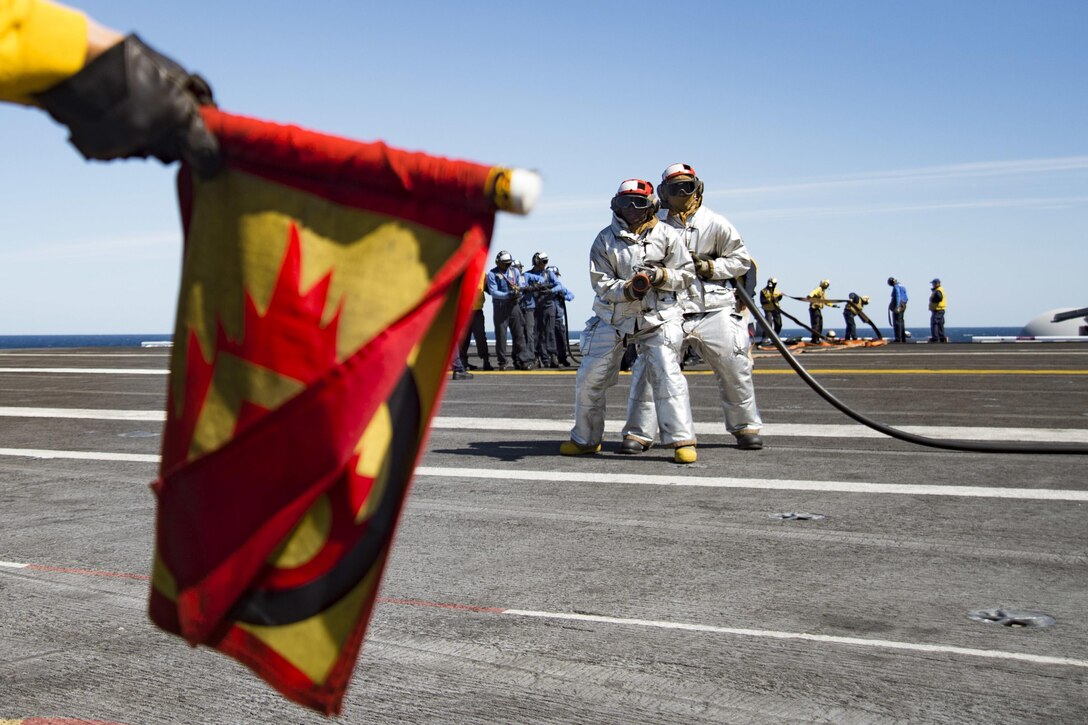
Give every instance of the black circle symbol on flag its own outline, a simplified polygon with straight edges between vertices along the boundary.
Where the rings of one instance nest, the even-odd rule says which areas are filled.
[[[392,423],[392,437],[382,473],[387,483],[374,514],[364,523],[365,531],[338,560],[333,566],[319,576],[303,584],[288,588],[251,590],[240,599],[227,618],[238,622],[267,626],[280,626],[302,621],[320,614],[353,590],[381,561],[387,551],[403,499],[402,493],[410,478],[421,438],[422,415],[420,395],[411,369],[406,369],[387,402]]]

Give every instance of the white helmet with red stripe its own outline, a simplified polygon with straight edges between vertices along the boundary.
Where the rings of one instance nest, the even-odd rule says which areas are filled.
[[[610,204],[612,211],[619,216],[621,209],[632,209],[647,210],[649,215],[656,214],[659,207],[658,199],[654,194],[654,189],[651,183],[641,179],[633,178],[622,181]]]
[[[683,198],[694,195],[702,198],[704,187],[703,182],[698,177],[693,167],[683,163],[675,163],[668,166],[662,174],[661,181],[657,189],[658,195],[662,201],[662,205],[668,208],[668,200],[670,196]]]

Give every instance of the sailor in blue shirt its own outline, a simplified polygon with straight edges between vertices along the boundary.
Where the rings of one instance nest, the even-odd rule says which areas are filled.
[[[892,287],[891,297],[889,308],[893,328],[894,332],[895,342],[902,343],[906,343],[905,315],[908,299],[907,290],[893,277],[889,277],[887,281],[888,285]]]
[[[523,325],[522,340],[514,339],[514,346],[515,358],[520,359],[518,352],[523,346],[526,350],[534,367],[539,364],[535,351],[535,340],[537,335],[536,326],[536,316],[537,298],[525,272],[523,263],[520,259],[516,259],[513,266],[517,269],[519,279],[518,283],[521,293],[518,298],[518,303],[522,313]]]
[[[538,361],[550,368],[559,368],[555,331],[556,307],[556,298],[563,288],[557,277],[547,268],[548,256],[543,252],[538,252],[533,255],[533,268],[525,274],[527,288],[535,298],[535,338],[530,340],[530,344]]]
[[[501,250],[496,257],[496,266],[487,273],[486,288],[493,301],[493,317],[495,332],[495,349],[498,370],[509,370],[511,361],[507,349],[507,336],[508,330],[513,340],[513,364],[520,369],[532,369],[532,357],[525,344],[524,316],[518,300],[521,295],[522,277],[513,263],[513,256],[507,251]]]
[[[572,364],[569,343],[569,330],[566,313],[566,303],[574,300],[576,295],[563,285],[559,269],[555,266],[550,266],[546,269],[553,274],[560,288],[554,297],[555,315],[555,325],[554,325],[558,363],[560,367],[568,367]]]

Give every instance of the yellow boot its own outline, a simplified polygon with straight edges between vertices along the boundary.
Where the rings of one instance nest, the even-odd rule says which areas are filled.
[[[601,444],[599,443],[594,446],[582,446],[571,440],[562,442],[560,449],[560,454],[568,456],[573,456],[596,453],[601,450]]]
[[[674,452],[674,463],[686,464],[693,463],[697,461],[697,455],[695,446],[683,446],[675,449]]]

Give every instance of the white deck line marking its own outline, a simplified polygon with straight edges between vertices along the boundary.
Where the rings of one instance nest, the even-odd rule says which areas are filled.
[[[96,374],[167,375],[169,370],[163,369],[120,368],[0,368],[0,373],[34,373],[57,374]]]
[[[681,474],[673,475],[556,471],[530,471],[518,469],[485,469],[419,466],[415,472],[415,476],[439,476],[449,478],[494,479],[509,481],[535,481],[627,485],[679,486],[771,490],[792,490],[847,493],[947,496],[1033,500],[1056,500],[1088,502],[1088,491],[1073,490],[1011,488],[968,486],[912,484],[887,484],[863,482],[774,479],[747,479]]]
[[[101,409],[14,407],[0,407],[0,417],[49,418],[140,421],[165,421],[165,412],[160,410],[135,410]]]
[[[997,659],[1014,660],[1047,665],[1061,665],[1088,668],[1088,660],[1038,655],[1005,651],[968,648],[955,646],[924,644],[888,640],[870,639],[792,632],[724,627],[657,620],[649,620],[582,614],[507,609],[502,611],[502,615],[567,620],[658,628],[775,639],[801,640],[825,643],[860,646],[931,653],[943,653]]]
[[[1034,664],[1068,666],[1088,668],[1088,660],[995,650],[987,650],[946,645],[924,644],[890,640],[871,639],[782,631],[727,627],[660,620],[651,620],[586,614],[512,609],[487,609],[489,613],[496,613],[500,615],[544,619],[568,620],[641,627],[786,640],[798,640],[822,643],[930,653],[939,653],[1028,662]],[[0,568],[27,569],[31,564],[0,561]],[[481,608],[471,607],[470,611],[481,612]],[[92,573],[73,570],[65,573]]]
[[[509,481],[541,481],[565,483],[591,483],[600,484],[677,486],[771,490],[790,490],[870,494],[891,494],[1088,502],[1088,491],[961,486],[939,486],[919,484],[887,484],[860,482],[763,479],[742,479],[679,474],[675,476],[626,474],[527,471],[515,469],[485,469],[419,466],[414,473],[418,476],[481,479],[495,479]],[[0,456],[38,458],[158,463],[159,455],[32,449],[0,448]]]
[[[966,427],[962,426],[892,426],[902,431],[929,437],[972,440],[1088,443],[1088,429],[1020,428]],[[568,432],[573,426],[573,420],[498,418],[440,417],[434,419],[431,427],[446,429]],[[885,438],[883,434],[860,424],[772,424],[764,424],[763,431],[764,436],[870,438]],[[696,435],[727,435],[722,422],[695,422]],[[605,423],[605,432],[620,433],[625,421],[610,420]]]
[[[160,459],[159,455],[82,451],[69,451],[37,449],[0,448],[0,456],[25,457],[43,459],[61,459],[136,462],[158,463]]]
[[[1088,429],[966,427],[962,426],[900,426],[898,430],[934,438],[991,441],[1056,442],[1065,443],[1088,443]],[[450,417],[439,416],[434,419],[432,427],[436,429],[517,431],[524,432],[568,432],[573,425],[573,420],[538,419]],[[14,407],[0,407],[0,417],[52,418],[144,421],[165,421],[165,413],[160,411],[134,410]],[[765,425],[763,435],[809,438],[883,438],[883,434],[858,424],[791,424],[782,423]],[[695,425],[697,436],[727,436],[723,424],[702,422]],[[622,431],[623,421],[606,421],[606,431],[616,433]]]

